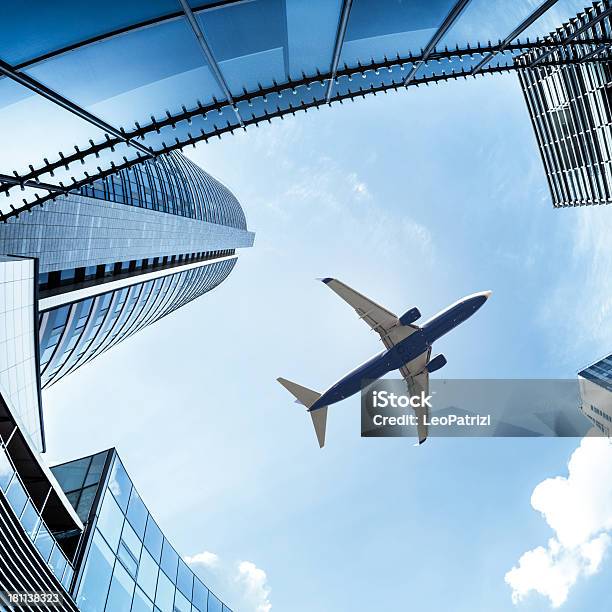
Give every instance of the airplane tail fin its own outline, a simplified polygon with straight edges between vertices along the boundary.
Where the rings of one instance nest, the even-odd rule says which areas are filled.
[[[290,392],[295,397],[297,401],[308,409],[321,397],[321,394],[298,384],[283,378],[277,378],[278,382]],[[320,448],[323,448],[325,441],[327,414],[328,407],[324,406],[313,411],[309,411]]]

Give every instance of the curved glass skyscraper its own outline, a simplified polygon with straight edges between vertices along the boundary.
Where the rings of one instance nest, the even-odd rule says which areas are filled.
[[[252,246],[254,236],[247,231],[245,216],[239,203],[229,190],[180,153],[174,152],[107,177],[57,199],[52,205],[36,209],[32,214],[11,219],[0,227],[0,253],[37,258],[41,384],[48,386],[129,336],[217,286],[228,276],[237,261],[236,248]]]

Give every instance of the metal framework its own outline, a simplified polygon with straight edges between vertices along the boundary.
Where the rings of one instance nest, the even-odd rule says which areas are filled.
[[[515,39],[526,29],[531,25],[559,0],[547,0],[534,11],[522,22],[502,41],[498,50],[483,58],[472,70],[472,74],[476,74],[494,58],[497,54],[506,50],[511,42]]]
[[[340,16],[335,41],[330,71],[331,76],[329,79],[326,96],[326,101],[329,103],[331,96],[334,82],[336,78],[337,70],[348,23],[348,21],[352,4],[352,0],[343,0],[342,10]]]
[[[76,152],[66,155],[58,152],[58,159],[50,162],[47,158],[39,168],[29,167],[29,173],[0,174],[0,193],[8,196],[11,189],[28,187],[49,192],[43,196],[36,192],[32,201],[23,200],[23,205],[6,213],[0,213],[0,220],[5,221],[70,191],[87,185],[162,154],[217,137],[274,119],[344,101],[414,85],[418,86],[470,76],[524,70],[536,63],[540,66],[554,66],[601,61],[601,54],[612,46],[612,41],[592,33],[589,38],[577,38],[592,26],[612,12],[608,7],[571,35],[560,41],[552,38],[521,41],[515,38],[550,8],[558,0],[546,0],[501,42],[439,50],[436,46],[460,16],[470,0],[458,0],[425,48],[421,53],[364,63],[340,67],[340,58],[353,0],[343,0],[329,73],[309,75],[264,87],[260,85],[254,89],[233,97],[196,17],[196,13],[249,0],[220,0],[212,4],[190,8],[186,0],[180,0],[183,10],[114,31],[13,66],[0,63],[0,69],[7,66],[11,78],[31,80],[22,84],[103,129],[106,138],[97,144],[90,140],[88,146],[74,148]],[[90,44],[158,23],[186,18],[225,97],[205,105],[198,101],[197,106],[157,119],[152,116],[149,124],[141,125],[136,122],[133,130],[118,130],[21,73],[19,69]],[[92,173],[83,172],[84,176],[54,183],[42,180],[45,175],[53,177],[56,170],[70,170],[70,165],[107,150],[114,152],[117,145],[129,144],[137,149],[132,160],[125,156]],[[354,78],[384,71],[409,71],[406,77],[392,78],[380,84],[366,86],[350,85],[343,91],[333,92],[333,85],[342,79],[362,81]],[[204,126],[172,138],[170,129],[175,129],[180,121],[191,122],[195,117],[205,121]],[[300,89],[310,91],[313,86],[326,88],[321,97],[309,95],[306,103],[297,97],[295,103],[285,102]],[[163,141],[154,150],[141,143],[148,135],[167,130],[169,142]],[[461,62],[481,58],[475,66],[446,72],[441,62],[453,60]],[[514,62],[489,66],[492,59],[501,52],[515,54]],[[263,100],[269,106],[257,115],[245,113],[244,106],[252,107],[257,100]],[[419,67],[437,62],[441,68],[434,74],[417,77]],[[534,50],[543,52],[528,66],[522,61],[517,61],[518,55]],[[285,97],[282,108],[270,102],[266,96]],[[580,47],[580,57],[555,52]],[[222,117],[226,109],[232,109],[236,117],[235,122]],[[593,8],[585,14],[593,14]]]
[[[154,153],[158,154],[203,140],[208,140],[241,127],[267,121],[272,118],[355,97],[361,97],[367,93],[396,89],[405,86],[403,82],[392,82],[383,86],[366,88],[360,87],[356,91],[334,96],[329,100],[317,100],[296,107],[292,106],[256,117],[245,118],[243,126],[232,124],[218,125],[213,121],[229,103],[224,100],[183,111],[175,115],[168,115],[163,119],[151,121],[148,125],[138,127],[121,135],[132,140],[144,137],[148,134],[200,116],[212,119],[214,129],[172,144],[161,143],[164,147]],[[40,182],[40,177],[47,173],[53,176],[54,171],[64,168],[91,155],[98,156],[100,152],[111,149],[122,143],[123,139],[106,135],[106,140],[99,143],[90,142],[88,147],[78,148],[70,155],[58,154],[58,159],[54,162],[45,161],[44,165],[37,169],[30,167],[30,172],[23,175],[0,175],[0,193],[6,193],[15,186],[28,186],[63,193],[75,188],[75,180],[70,186]],[[403,58],[398,57],[355,67],[346,66],[336,71],[336,78],[351,77],[364,74],[369,71],[388,70],[398,67],[403,70],[406,65],[447,60],[454,58],[464,59],[496,52],[501,44],[450,49],[430,52],[426,61],[422,55],[410,56]],[[300,87],[309,88],[313,85],[327,82],[331,78],[328,73],[311,76],[304,76],[300,79],[266,88],[261,87],[233,98],[234,104],[245,102],[250,105],[255,99],[294,90]],[[474,76],[468,68],[456,71],[412,79],[407,86],[425,84],[463,77]],[[532,41],[506,45],[506,50],[521,52],[553,46],[557,50],[558,43]],[[485,70],[481,74],[522,69],[522,66],[510,65]],[[153,151],[143,155],[139,153],[129,166],[153,157]],[[590,45],[602,45],[602,39],[591,39],[569,44]],[[546,66],[580,62],[585,60],[555,61],[546,62]],[[103,176],[98,174],[86,180],[85,184]],[[110,168],[110,173],[127,166],[123,165]]]
[[[586,32],[593,26],[601,21],[606,17],[612,13],[612,7],[609,7],[583,25],[570,35],[565,37],[563,40],[557,43],[557,47],[549,49],[544,53],[533,60],[529,65],[531,69],[546,59],[560,47],[562,48],[563,46],[576,40],[577,37]],[[584,16],[588,16],[586,12]]]
[[[437,45],[463,12],[464,8],[469,4],[470,0],[459,0],[454,6],[422,52],[423,58],[420,62],[415,63],[405,80],[403,85],[408,85],[415,76],[421,65],[427,61]]]
[[[185,15],[190,26],[205,57],[212,72],[226,99],[234,111],[241,125],[243,124],[239,111],[236,106],[226,81],[214,56],[207,42],[203,32],[191,8],[186,0],[179,0],[183,9]]]

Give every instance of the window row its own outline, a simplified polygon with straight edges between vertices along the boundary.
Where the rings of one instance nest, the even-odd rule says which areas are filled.
[[[81,188],[78,192],[82,195],[155,210],[246,230],[246,220],[240,204],[232,193],[223,185],[183,155],[174,152],[167,155],[160,156],[153,160],[147,160],[132,168],[123,170]]]

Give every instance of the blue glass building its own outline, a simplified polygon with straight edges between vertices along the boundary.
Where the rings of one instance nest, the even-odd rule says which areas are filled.
[[[585,368],[578,373],[579,376],[590,381],[611,392],[612,392],[612,354],[605,357]]]
[[[52,471],[85,525],[85,535],[76,554],[78,569],[71,583],[71,590],[79,610],[92,612],[105,610],[141,612],[157,610],[172,612],[223,612],[229,610],[204,584],[191,570],[165,537],[147,509],[125,470],[115,450],[111,450],[54,467]]]
[[[16,465],[3,442],[0,446],[0,568],[0,591],[37,590],[57,593],[61,600],[52,609],[89,611],[127,612],[231,612],[191,570],[165,537],[138,494],[114,449],[54,467],[52,472],[82,522],[75,521],[71,528],[57,529],[61,526],[59,512],[40,512],[35,494],[31,495],[19,471],[23,461]]]
[[[247,231],[245,216],[239,203],[229,190],[180,153],[173,152],[103,179],[58,198],[51,206],[38,208],[28,215],[12,218],[0,226],[0,252],[38,258],[38,298],[40,341],[39,355],[42,387],[48,386],[129,336],[217,286],[229,275],[236,262],[236,249],[253,245],[253,235]]]
[[[612,435],[612,354],[601,359],[578,372],[581,396],[581,411],[592,423],[599,434],[609,437]]]
[[[48,593],[55,598],[46,602],[48,610],[91,611],[224,612],[228,609],[189,568],[164,536],[134,487],[114,449],[106,451],[48,469],[40,453],[45,451],[44,422],[41,407],[40,368],[37,349],[37,260],[32,257],[0,257],[0,317],[8,331],[0,345],[0,610],[13,603],[7,598],[10,593]],[[39,602],[29,599],[23,606],[10,609],[33,609]]]

